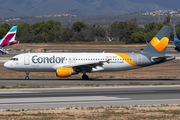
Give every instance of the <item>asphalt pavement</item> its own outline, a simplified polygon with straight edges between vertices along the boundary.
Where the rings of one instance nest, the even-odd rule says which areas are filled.
[[[15,109],[45,109],[56,108],[87,107],[98,107],[102,106],[106,107],[111,106],[118,106],[149,105],[157,105],[168,104],[179,105],[180,103],[180,86],[138,86],[136,87],[105,87],[83,88],[60,88],[26,89],[15,89],[11,90],[7,89],[0,90],[0,110]]]
[[[62,78],[48,78],[50,79],[42,78],[31,78],[28,80],[26,80],[22,78],[21,79],[17,78],[18,79],[14,78],[9,79],[7,78],[0,78],[0,86],[20,86],[24,84],[24,85],[29,86],[82,86],[89,86],[104,85],[108,86],[113,85],[111,86],[118,85],[130,84],[134,83],[139,84],[151,85],[160,84],[164,84],[169,85],[167,84],[172,84],[177,83],[175,84],[180,84],[180,79],[138,79],[140,78],[136,79],[137,78],[132,79],[126,78],[128,79],[123,78],[109,79],[96,79],[84,80],[80,79]]]

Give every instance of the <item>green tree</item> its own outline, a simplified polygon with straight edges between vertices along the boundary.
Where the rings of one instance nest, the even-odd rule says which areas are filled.
[[[18,34],[16,34],[19,39],[22,34],[27,34],[25,33],[30,32],[30,25],[27,23],[24,23],[16,25],[18,26],[17,33]]]
[[[87,28],[89,27],[85,27],[81,29],[81,31],[85,38],[84,37],[85,41],[94,41],[95,33],[94,34],[95,26],[90,26],[92,27]]]
[[[67,31],[71,39],[73,37],[74,33],[74,31],[72,29],[68,28],[66,28]]]
[[[33,38],[33,42],[36,43],[44,43],[44,40],[41,34],[36,34],[38,35],[34,35]]]
[[[26,33],[22,34],[20,38],[17,39],[22,43],[33,43],[34,41],[33,40],[34,34],[32,33]]]
[[[4,23],[0,25],[0,29],[1,28],[7,29],[6,30],[7,33],[11,28],[11,26],[9,24],[5,23]]]
[[[61,40],[62,39],[61,41],[66,42],[70,40],[70,37],[68,32],[64,27],[62,30]]]
[[[151,23],[145,25],[145,28],[147,32],[149,32],[156,29],[156,23],[155,22],[151,22]]]
[[[160,30],[163,26],[166,26],[162,23],[156,23],[156,27],[157,25],[156,30]]]
[[[2,39],[6,34],[7,33],[5,28],[0,28],[0,39]]]
[[[41,34],[43,32],[48,33],[52,33],[50,31],[52,28],[51,24],[46,22],[47,23],[45,23],[40,26],[41,32],[40,30]]]
[[[86,41],[85,37],[86,37],[85,33],[84,35],[82,31],[79,32],[76,32],[71,40],[74,41]]]
[[[82,30],[80,29],[86,27],[86,26],[83,22],[77,21],[73,23],[72,28],[75,32],[79,31],[78,32]]]
[[[163,24],[168,25],[170,24],[170,21],[171,17],[169,16],[167,16],[163,23]]]
[[[47,33],[43,32],[41,35],[45,43],[46,41],[47,43],[46,38],[48,35]]]
[[[158,30],[154,30],[154,31],[147,32],[145,35],[145,38],[149,43],[153,38],[158,32]]]
[[[131,38],[129,41],[129,43],[140,43],[140,44],[144,42],[145,42],[145,34],[142,32],[140,31],[136,33],[132,33]]]
[[[120,40],[126,42],[130,39],[132,33],[134,33],[134,31],[139,27],[136,25],[137,19],[134,18],[129,21],[128,20],[124,22],[122,22],[122,21],[118,23],[117,21],[110,25],[110,30],[109,28],[110,36],[111,37],[118,37],[119,39]]]
[[[39,34],[41,30],[40,27],[43,23],[44,25],[44,22],[37,22],[33,24],[32,23],[31,28],[33,33],[35,34]]]
[[[104,38],[106,35],[106,30],[103,28],[99,26],[97,26],[97,28],[96,26],[94,30],[95,36]]]
[[[126,28],[125,29],[125,38],[130,39],[131,34],[135,32],[133,31],[139,26],[136,25],[137,19],[133,18],[133,19],[130,20],[132,21],[128,21],[128,24]]]
[[[55,37],[54,36],[49,34],[46,38],[45,37],[46,42],[55,42]]]
[[[61,22],[57,21],[59,22],[54,22],[53,26],[54,30],[55,33],[61,30],[61,24],[62,26]]]

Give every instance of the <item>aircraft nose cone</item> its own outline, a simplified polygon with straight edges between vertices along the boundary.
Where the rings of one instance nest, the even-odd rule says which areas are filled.
[[[9,69],[10,67],[9,63],[7,61],[4,65],[5,68]]]

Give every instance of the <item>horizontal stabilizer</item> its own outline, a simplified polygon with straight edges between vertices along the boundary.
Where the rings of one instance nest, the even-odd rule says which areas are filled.
[[[151,61],[153,62],[161,60],[166,60],[166,61],[175,59],[175,57],[173,56],[164,56],[160,57],[151,57]]]

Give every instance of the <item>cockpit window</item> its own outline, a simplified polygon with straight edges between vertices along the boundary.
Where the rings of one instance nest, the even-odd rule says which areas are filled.
[[[12,58],[9,60],[14,61],[18,61],[18,58]]]

